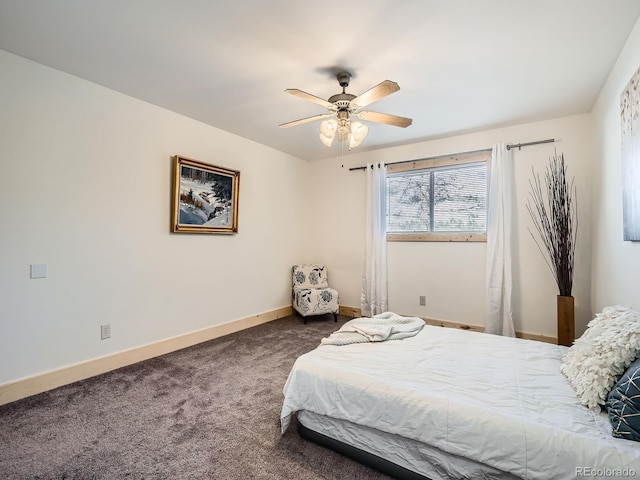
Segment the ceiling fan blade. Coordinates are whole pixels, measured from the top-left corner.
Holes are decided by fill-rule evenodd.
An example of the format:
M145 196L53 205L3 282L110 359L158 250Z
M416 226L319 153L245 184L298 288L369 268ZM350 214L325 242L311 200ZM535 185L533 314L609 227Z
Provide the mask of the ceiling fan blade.
M329 109L335 109L333 104L321 98L300 90L298 89L286 89L285 92L293 95L303 99L311 101Z
M400 88L396 82L385 80L352 100L351 103L356 104L360 108L364 107L389 95L399 90Z
M357 114L358 118L365 120L399 127L406 128L412 124L412 119L403 117L376 112L366 111L362 111Z
M333 113L329 113L327 114L323 114L317 115L310 117L308 117L294 121L285 123L279 125L280 128L287 128L303 124L324 118L329 117L334 115Z

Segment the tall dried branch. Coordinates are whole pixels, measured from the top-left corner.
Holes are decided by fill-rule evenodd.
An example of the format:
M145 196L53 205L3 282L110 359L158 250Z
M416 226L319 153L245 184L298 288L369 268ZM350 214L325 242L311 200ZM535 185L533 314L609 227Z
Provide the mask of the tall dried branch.
M543 185L539 175L532 170L533 180L529 181L531 189L529 198L526 206L538 235L539 239L529 230L551 271L558 286L559 294L563 296L571 296L573 280L577 226L577 194L573 179L568 184L563 154L555 154L550 160L545 172Z

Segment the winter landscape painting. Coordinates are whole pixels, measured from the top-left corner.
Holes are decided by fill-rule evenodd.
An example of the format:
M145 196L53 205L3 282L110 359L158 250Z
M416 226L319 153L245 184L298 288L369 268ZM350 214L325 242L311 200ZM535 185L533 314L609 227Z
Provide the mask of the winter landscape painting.
M621 95L621 126L622 148L621 152L623 192L623 224L624 240L631 241L640 241L640 68L634 74Z
M236 233L238 228L238 201L240 172L208 164L182 157L176 155L174 167L172 232L203 233Z

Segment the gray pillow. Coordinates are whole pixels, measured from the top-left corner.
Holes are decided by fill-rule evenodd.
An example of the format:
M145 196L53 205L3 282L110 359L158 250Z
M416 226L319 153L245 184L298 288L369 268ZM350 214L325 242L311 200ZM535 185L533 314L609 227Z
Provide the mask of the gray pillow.
M640 359L636 359L628 368L610 392L607 399L606 406L613 429L612 436L629 440L640 441Z

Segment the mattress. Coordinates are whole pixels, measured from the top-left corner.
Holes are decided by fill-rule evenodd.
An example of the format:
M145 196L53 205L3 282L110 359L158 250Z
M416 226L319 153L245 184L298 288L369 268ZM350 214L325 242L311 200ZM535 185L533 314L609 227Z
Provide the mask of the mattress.
M308 429L389 462L407 471L398 471L391 466L386 465L379 469L397 478L425 478L431 480L448 480L454 478L494 480L518 480L518 478L510 474L463 457L452 455L418 441L387 433L368 427L304 411L297 412L298 422ZM328 445L340 452L344 451L341 446ZM361 463L377 463L365 457ZM359 460L358 454L343 452ZM409 472L415 472L418 476L412 476Z
M633 471L640 475L640 449L637 443L613 438L606 414L592 411L581 405L566 379L558 370L567 347L454 329L426 326L414 337L396 341L338 346L324 345L298 358L285 384L281 423L284 433L293 413L301 410L366 427L424 444L456 457L461 457L522 479L543 480L581 478L619 478L622 472Z

